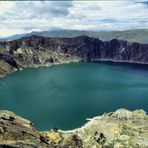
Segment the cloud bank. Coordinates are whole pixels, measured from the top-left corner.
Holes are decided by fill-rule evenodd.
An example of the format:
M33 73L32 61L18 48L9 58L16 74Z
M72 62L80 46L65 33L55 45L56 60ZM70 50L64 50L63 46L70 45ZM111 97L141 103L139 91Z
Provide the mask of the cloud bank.
M133 0L121 1L115 0L109 1L104 1L21 1L23 2L15 1L0 1L0 37L4 37L9 36L14 34L27 33L33 31L40 31L51 30L56 28L58 29L62 29L91 30L98 31L102 30L106 31L115 30L120 30L137 29L148 28L148 2L140 0Z

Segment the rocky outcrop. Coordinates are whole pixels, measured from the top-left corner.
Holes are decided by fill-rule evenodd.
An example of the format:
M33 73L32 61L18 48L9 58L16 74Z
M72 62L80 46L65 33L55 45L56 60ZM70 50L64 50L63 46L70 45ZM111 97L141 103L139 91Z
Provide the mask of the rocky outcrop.
M51 65L57 63L66 63L78 61L97 61L104 60L118 62L124 62L139 63L148 64L148 44L132 43L125 41L121 40L113 39L109 41L102 41L96 38L92 38L87 36L82 36L71 38L53 38L37 36L31 36L17 40L6 42L0 42L0 60L3 65L0 69L1 75L5 75L12 72L12 71L26 67L31 67L45 65ZM5 66L5 62L6 64L8 66Z
M0 147L18 147L24 148L28 147L29 148L40 147L45 148L43 147L54 148L88 148L92 147L97 148L127 148L131 147L138 148L148 148L148 116L143 110L139 110L131 111L124 109L120 109L110 113L106 113L101 116L98 116L91 119L83 126L81 128L70 131L62 131L55 128L49 131L40 132L35 129L33 125L30 121L18 116L11 112L0 110Z
M23 147L27 146L29 147L44 145L44 141L41 138L41 136L39 132L35 129L30 121L18 116L13 113L8 111L3 110L1 111L0 112L0 146L7 147Z

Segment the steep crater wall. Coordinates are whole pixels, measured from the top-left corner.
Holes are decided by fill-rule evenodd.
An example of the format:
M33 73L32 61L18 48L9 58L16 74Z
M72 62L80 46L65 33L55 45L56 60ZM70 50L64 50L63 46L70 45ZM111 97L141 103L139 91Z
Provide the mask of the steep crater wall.
M126 41L115 39L108 41L102 41L96 38L92 38L87 36L82 36L70 38L53 38L37 36L31 36L17 40L5 42L0 42L0 73L2 76L8 74L17 69L28 67L47 65L58 63L66 63L78 61L96 61L105 60L119 62L141 63L146 64L148 63L148 44L132 43ZM9 71L7 68L9 64Z

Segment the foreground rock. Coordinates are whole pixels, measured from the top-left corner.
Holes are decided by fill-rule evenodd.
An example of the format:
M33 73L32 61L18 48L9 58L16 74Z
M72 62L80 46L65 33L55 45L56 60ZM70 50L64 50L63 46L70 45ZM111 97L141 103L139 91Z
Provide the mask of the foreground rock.
M120 109L116 111L109 113L105 113L104 115L96 117L89 119L90 121L80 128L70 131L62 131L55 128L49 131L40 132L36 130L31 122L8 111L0 111L0 147L19 147L25 148L25 147L29 148L36 147L48 147L55 148L53 147L62 148L91 148L89 147L98 148L128 148L132 147L137 148L148 148L148 115L142 110L129 111L125 109Z
M145 64L146 62L148 65L148 44L144 44L133 42L133 43L121 40L115 39L108 41L103 41L96 38L85 36L81 36L70 38L53 38L37 36L31 36L17 40L5 42L0 42L0 77L4 76L18 69L29 67L42 66L55 64L60 63L65 63L83 61L97 61L104 60L118 62L141 63Z
M18 116L13 113L8 111L2 111L4 110L0 111L0 145L4 147L9 147L7 146L16 147L23 147L27 146L29 147L45 145L43 140L41 140L41 136L39 132L34 128L31 122L23 118Z

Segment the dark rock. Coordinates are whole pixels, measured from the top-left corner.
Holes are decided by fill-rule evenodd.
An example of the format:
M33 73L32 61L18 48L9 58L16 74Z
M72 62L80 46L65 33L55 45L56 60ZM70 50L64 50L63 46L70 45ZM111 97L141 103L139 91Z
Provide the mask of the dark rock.
M3 60L15 68L17 68L18 70L18 68L17 64L13 58L14 57L12 57L9 55L0 54L0 60Z
M100 133L96 132L95 135L95 139L97 143L104 144L106 142L106 138L103 133Z
M31 66L38 66L48 64L60 63L76 61L95 61L104 60L120 62L125 62L144 63L142 64L148 63L148 44L143 44L134 42L132 43L126 41L115 39L113 39L109 41L102 41L96 38L85 36L81 36L70 38L54 38L38 36L31 36L29 37L28 37L17 40L5 42L0 42L0 51L3 49L3 51L8 51L9 48L9 52L4 52L8 54L3 54L0 52L0 60L2 60L9 64L15 68L21 68Z

